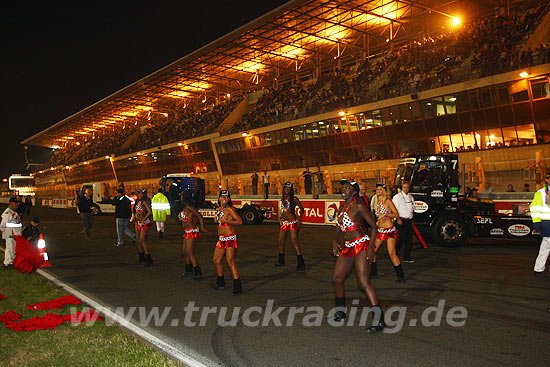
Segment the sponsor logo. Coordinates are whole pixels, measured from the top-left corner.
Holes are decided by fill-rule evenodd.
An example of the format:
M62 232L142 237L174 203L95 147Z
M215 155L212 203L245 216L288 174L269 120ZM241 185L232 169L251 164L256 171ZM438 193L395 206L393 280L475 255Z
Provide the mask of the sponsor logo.
M440 190L433 190L431 193L431 197L443 197L443 192Z
M415 205L414 210L415 213L423 213L427 211L429 207L427 206L429 205L422 201L415 201Z
M210 209L199 209L198 211L203 217L208 218L214 218L216 213L216 210Z
M502 228L494 228L490 230L490 235L504 235L504 232Z
M492 220L491 218L479 217L477 218L476 219L476 223L479 224L493 224Z
M324 216L320 213L320 209L318 208L309 208L305 207L304 210L305 216L310 217L316 217L321 218Z
M326 211L327 219L328 222L333 222L337 219L338 209L338 203L332 202L327 202L327 207Z
M515 224L508 227L508 231L511 235L516 236L525 236L531 233L531 229L527 226L522 224Z

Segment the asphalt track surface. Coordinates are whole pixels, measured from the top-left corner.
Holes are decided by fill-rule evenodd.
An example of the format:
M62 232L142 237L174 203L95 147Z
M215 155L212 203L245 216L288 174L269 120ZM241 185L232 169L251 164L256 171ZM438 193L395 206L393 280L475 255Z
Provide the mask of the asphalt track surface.
M62 209L34 208L32 215L40 216L50 258L54 266L47 271L95 300L112 308L122 307L125 313L132 307L144 307L147 312L158 306L161 313L170 307L166 322L158 326L151 323L143 328L182 351L200 355L207 364L223 366L420 366L487 366L548 365L550 354L548 345L550 320L550 271L542 276L534 276L532 268L539 244L486 239L479 240L457 249L440 248L430 243L428 249L413 249L414 264L403 264L408 280L405 284L396 283L394 271L383 249L379 254L379 276L373 282L384 309L406 307L404 326L398 332L367 335L357 321L354 326L331 327L325 319L320 326L305 327L300 313L292 326L245 326L241 318L236 326L222 327L218 325L218 314L210 314L204 326L185 327L185 308L191 300L199 307L228 307L228 320L235 307L241 307L240 317L248 306L266 307L267 299L274 300L274 307L321 307L327 313L333 306L333 293L330 281L335 261L330 252L333 227L304 226L299 233L308 270L299 273L294 270L296 260L291 244L287 242L287 267L276 268L278 226L272 223L237 227L239 247L237 261L243 283L244 295L231 296L231 277L226 267L226 291L214 291L209 288L216 278L211 259L217 238L213 222L206 225L210 232L197 241L197 255L205 277L204 282L178 278L183 269L181 229L175 222L168 222L165 239L159 241L153 229L148 237L155 266L147 269L137 264L135 244L116 248L114 216L96 217L90 242L83 239L79 217L74 211ZM441 299L445 301L441 326L422 326L422 313L427 307L437 306ZM445 317L449 309L459 305L468 309L465 326L454 327L447 324ZM360 306L367 306L356 285L353 273L346 282L348 307L354 299L360 300ZM263 321L264 314L252 313L250 319ZM286 324L288 313L286 309L280 315L281 323ZM199 322L200 314L196 311L190 321ZM134 315L132 322L139 324L141 319Z

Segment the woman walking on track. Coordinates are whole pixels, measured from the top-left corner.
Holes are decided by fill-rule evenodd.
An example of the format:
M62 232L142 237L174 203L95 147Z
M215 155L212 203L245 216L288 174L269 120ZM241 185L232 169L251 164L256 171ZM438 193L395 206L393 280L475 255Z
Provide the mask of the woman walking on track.
M202 216L193 206L193 200L192 195L189 191L185 191L182 196L183 209L179 215L179 217L182 223L184 230L183 250L185 263L185 272L179 276L184 277L192 277L193 280L203 280L202 273L194 253L195 244L195 240L200 238L200 232L208 233L204 227L204 221ZM200 225L200 231L197 225L197 220Z
M235 261L237 247L237 237L233 225L242 225L242 220L232 205L230 195L228 190L222 190L219 195L218 204L219 206L217 210L215 219L217 224L218 230L219 240L216 245L213 258L213 262L216 268L217 278L216 282L211 288L218 290L225 289L225 283L222 262L224 256L226 257L226 261L233 277L233 295L242 294L242 286L239 274Z
M357 183L353 181L341 180L343 197L345 202L339 209L335 238L333 242L333 253L337 258L332 280L335 297L336 311L334 315L334 321L344 321L347 317L345 312L346 304L344 282L354 264L358 287L365 295L373 312L373 319L372 326L366 329L365 333L372 334L382 331L385 327L383 311L379 303L375 290L370 281L370 263L374 258L374 241L377 231L377 227L373 217L366 207L358 202L359 187ZM371 229L371 238L366 234L361 224L362 220L366 221ZM339 241L342 234L346 244L342 246Z
M406 279L404 273L401 263L396 251L396 245L398 237L398 233L393 220L399 219L399 215L397 210L391 199L389 197L387 189L385 185L380 183L376 185L376 206L373 208L377 218L378 233L376 237L375 246L375 252L377 252L382 243L386 240L388 254L396 272L398 282L405 282ZM372 275L376 275L376 257L372 265Z
M285 266L285 244L288 233L289 233L297 256L297 263L296 270L305 270L305 263L298 240L299 229L301 224L304 213L304 208L299 199L294 196L293 184L291 182L287 182L284 186L279 217L280 221L279 246L279 259L275 266ZM300 209L299 219L296 214L296 206Z
M152 224L152 212L147 195L147 191L144 189L138 192L137 200L134 206L131 221L136 220L136 240L138 247L138 256L139 254L138 264L142 264L147 267L153 266L153 261L149 252L146 241L148 231Z

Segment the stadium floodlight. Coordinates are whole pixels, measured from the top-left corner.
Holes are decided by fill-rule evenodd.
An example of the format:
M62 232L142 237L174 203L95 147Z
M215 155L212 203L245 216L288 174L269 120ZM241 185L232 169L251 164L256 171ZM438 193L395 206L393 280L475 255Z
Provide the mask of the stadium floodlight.
M245 132L244 131L241 135L244 137L246 137L248 134Z
M178 146L182 146L184 144L180 142L179 141Z
M521 76L519 77L525 78L529 76L529 74L525 71L521 72L519 75Z
M340 111L339 114L340 116L344 116L345 114L345 112L344 111Z
M455 26L460 24L461 23L461 19L458 17L453 17L452 20L452 24L455 25Z

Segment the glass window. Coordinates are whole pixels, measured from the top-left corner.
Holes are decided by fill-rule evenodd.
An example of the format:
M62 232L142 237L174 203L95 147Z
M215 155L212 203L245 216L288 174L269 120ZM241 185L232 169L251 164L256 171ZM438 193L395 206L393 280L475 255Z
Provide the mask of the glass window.
M512 98L513 102L517 103L518 102L526 101L529 99L528 92L527 90L525 90L512 94Z
M358 130L357 121L355 116L353 115L352 115L348 117L348 121L350 129L350 131L354 131Z
M516 127L517 130L518 140L519 145L524 145L535 144L536 142L536 138L535 134L534 125L532 124L527 124L525 125L521 125Z
M549 98L550 96L550 90L548 80L534 80L536 81L531 81L531 84L533 99L545 98Z
M248 136L251 148L255 148L257 146L256 142L256 138L253 136Z
M403 122L403 118L401 117L401 113L399 107L400 106L392 106L390 109L390 115L393 121L393 122L398 124Z
M410 103L409 104L409 109L411 113L411 116L413 120L422 119L422 111L419 102L412 102Z
M421 104L422 112L424 117L435 117L434 106L431 100L423 100L419 103Z
M449 137L451 138L452 151L454 152L461 151L465 150L464 143L462 138L462 134L453 134Z
M321 121L319 122L318 123L318 127L320 136L324 136L327 135L327 126L325 122Z
M470 104L470 102L467 91L456 95L456 104L459 112L462 112L467 111L471 109Z
M496 87L496 89L497 101L499 105L508 104L510 104L510 98L508 90L508 88L505 84L504 86L500 86Z
M516 130L517 129L513 126L509 127L506 127L502 128L504 143L505 146L514 146L518 145Z
M366 129L365 115L362 113L358 114L360 115L356 115L358 129L363 130L361 129Z
M265 141L265 145L272 145L272 140L271 133L265 133L264 135Z
M447 115L448 114L455 114L456 112L456 104L457 98L454 96L444 96L444 102Z
M448 153L453 151L452 148L451 139L449 135L441 135L443 136L439 136L439 141L442 153Z
M315 121L315 123L311 123L312 135L314 137L319 137L320 135L318 125Z
M392 124L392 118L391 113L389 108L385 108L381 110L381 114L382 120L384 126L388 126Z
M382 118L381 114L379 110L376 110L372 111L372 116L374 127L382 126Z
M462 139L464 143L465 150L471 150L476 149L476 141L473 133L465 133L463 134L462 135Z
M433 104L435 109L436 115L437 116L445 115L445 111L442 99L442 97L435 97L437 98L432 98L431 100Z
M475 132L475 144L474 149L487 149L488 135L486 130L479 130Z
M306 124L308 125L304 125L305 137L305 139L311 139L313 136L312 128L312 124Z
M403 104L399 106L399 109L402 121L405 122L409 122L411 119L411 112L409 108L408 104Z
M469 95L469 100L471 109L476 109L480 108L479 102L476 89L475 91L471 91L467 94Z
M341 131L339 132L348 132L349 130L349 128L347 124L345 116L340 119Z
M491 92L491 88L485 88L481 90L480 89L481 105L479 105L483 108L486 107L493 106L494 102L493 97Z
M500 128L496 129L489 129L488 131L489 137L489 141L490 143L488 147L502 147L504 146L503 141L502 132Z

